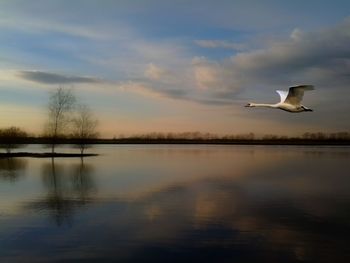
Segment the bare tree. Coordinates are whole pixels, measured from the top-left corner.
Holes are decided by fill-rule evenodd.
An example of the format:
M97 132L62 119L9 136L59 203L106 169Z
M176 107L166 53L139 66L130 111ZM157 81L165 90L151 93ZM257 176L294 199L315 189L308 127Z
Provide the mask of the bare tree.
M17 127L9 127L0 131L0 148L4 148L5 149L7 154L10 154L12 149L23 147L25 145L24 141L27 137L27 133L19 128Z
M45 130L46 135L50 140L50 144L53 154L57 143L57 139L64 134L67 127L67 125L70 121L69 113L71 112L74 107L76 99L71 90L66 89L62 87L58 87L50 96L48 106L48 120L46 124L46 132Z
M98 122L97 120L94 116L92 112L88 106L84 105L80 105L78 108L76 117L74 118L73 119L73 138L75 139L76 143L76 147L80 149L81 155L83 155L85 149L90 147L91 145L91 139L97 138L98 136L98 132L97 134L96 129Z

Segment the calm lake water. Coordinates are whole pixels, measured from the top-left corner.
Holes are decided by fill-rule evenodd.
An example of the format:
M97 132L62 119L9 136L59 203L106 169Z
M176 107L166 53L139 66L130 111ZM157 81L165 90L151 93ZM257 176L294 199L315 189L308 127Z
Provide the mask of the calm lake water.
M37 159L29 158L0 159L0 262L102 262L106 261L131 262L334 262L350 262L350 147L242 146L121 145L95 146L92 151L101 154L97 157L77 158ZM26 151L44 151L39 144L27 147ZM74 151L64 148L59 151Z

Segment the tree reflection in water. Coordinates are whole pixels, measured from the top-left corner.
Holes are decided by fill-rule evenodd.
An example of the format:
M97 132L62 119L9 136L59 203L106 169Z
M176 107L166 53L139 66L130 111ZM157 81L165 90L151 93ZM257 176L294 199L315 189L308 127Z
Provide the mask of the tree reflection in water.
M15 181L19 179L23 174L24 176L24 172L27 166L27 160L15 158L0 158L0 179L6 180L9 181Z
M71 166L71 178L70 178L72 183L73 191L77 196L78 199L83 202L87 202L90 200L91 196L96 189L94 184L93 175L94 170L92 165L90 164L85 164L84 162L84 158L81 158L81 160L79 164L75 164Z
M52 158L50 163L44 163L42 167L42 179L47 191L46 197L42 199L33 202L28 206L31 208L45 211L53 218L58 227L65 223L72 224L73 215L76 209L83 206L92 200L92 195L95 190L95 187L93 177L93 168L91 165L85 164L83 158L82 158L78 164L69 165L65 166L61 164L56 164L54 158Z

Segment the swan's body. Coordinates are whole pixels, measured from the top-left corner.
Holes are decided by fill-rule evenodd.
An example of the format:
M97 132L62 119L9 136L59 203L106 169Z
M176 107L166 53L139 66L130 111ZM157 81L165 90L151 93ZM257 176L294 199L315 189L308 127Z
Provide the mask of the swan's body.
M290 87L288 92L286 91L277 90L277 92L280 96L280 102L275 104L250 103L247 104L246 107L264 107L280 109L286 111L296 113L306 111L313 111L312 109L308 108L301 104L302 99L305 91L309 90L313 90L315 88L311 85L302 85L298 86Z

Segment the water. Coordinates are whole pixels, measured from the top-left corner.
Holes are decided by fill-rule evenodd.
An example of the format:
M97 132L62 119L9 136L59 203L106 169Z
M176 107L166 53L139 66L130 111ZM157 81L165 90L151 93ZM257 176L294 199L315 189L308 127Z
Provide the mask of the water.
M158 146L126 145L122 146L96 146L92 151L99 153L99 157L77 158L36 159L30 158L0 159L0 262L103 262L107 261L132 262L350 262L350 178L348 173L350 166L350 147L232 146ZM40 146L31 146L25 151L41 151ZM68 148L60 151L73 151Z

